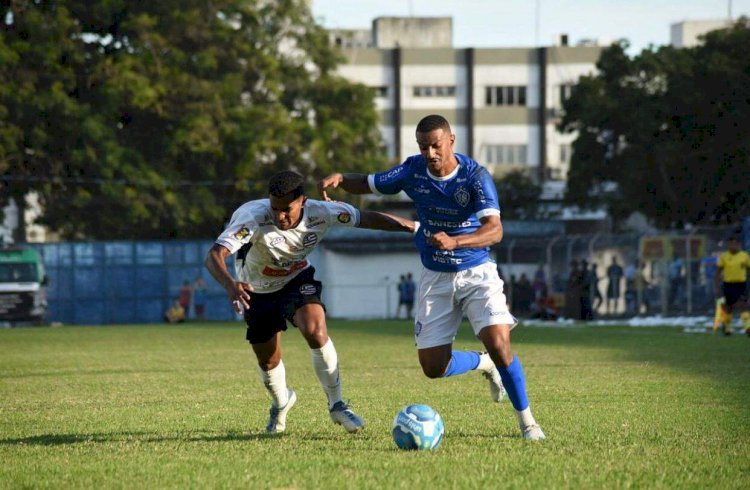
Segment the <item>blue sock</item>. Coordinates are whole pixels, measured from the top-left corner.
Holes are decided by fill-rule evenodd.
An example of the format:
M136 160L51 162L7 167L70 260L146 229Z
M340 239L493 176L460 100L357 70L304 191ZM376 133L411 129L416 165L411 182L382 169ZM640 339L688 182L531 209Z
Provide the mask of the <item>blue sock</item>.
M443 377L453 376L463 374L474 369L479 365L480 357L478 352L470 351L452 351L451 359L447 369Z
M519 411L526 409L529 405L526 391L524 371L520 361L515 355L512 362L506 369L502 367L498 368L503 384L514 408Z

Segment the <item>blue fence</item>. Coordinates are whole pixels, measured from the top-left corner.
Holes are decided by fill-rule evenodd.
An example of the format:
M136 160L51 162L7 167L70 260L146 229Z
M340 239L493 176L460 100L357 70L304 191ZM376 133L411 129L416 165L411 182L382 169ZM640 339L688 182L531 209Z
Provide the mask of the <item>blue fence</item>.
M235 318L225 292L208 273L202 264L213 241L146 241L141 242L79 242L40 244L34 246L43 256L49 280L48 293L48 321L70 324L103 324L159 322L170 304L176 300L184 281L194 282L199 277L203 277L208 288L204 318L214 320L225 320Z

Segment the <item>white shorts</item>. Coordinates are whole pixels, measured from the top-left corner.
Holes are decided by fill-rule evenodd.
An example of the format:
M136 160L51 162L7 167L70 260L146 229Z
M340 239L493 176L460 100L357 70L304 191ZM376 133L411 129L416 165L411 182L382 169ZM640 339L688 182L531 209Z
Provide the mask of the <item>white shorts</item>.
M517 324L517 320L509 311L503 289L503 282L499 277L495 263L488 262L460 272L437 272L424 268L422 273L418 290L418 301L415 322L415 339L418 349L447 345L453 342L464 315L468 318L476 336L485 327L492 325L509 325L512 329Z

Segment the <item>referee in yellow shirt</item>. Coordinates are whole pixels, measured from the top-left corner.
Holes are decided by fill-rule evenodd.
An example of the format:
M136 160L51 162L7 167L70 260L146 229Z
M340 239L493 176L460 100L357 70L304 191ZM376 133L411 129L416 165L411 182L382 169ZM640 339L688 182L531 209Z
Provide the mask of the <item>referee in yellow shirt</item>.
M728 240L728 250L721 254L717 264L719 271L715 279L718 288L720 280L723 280L722 289L725 301L723 307L726 313L723 329L725 335L730 335L732 330L732 319L734 311L742 311L741 317L746 334L750 336L750 314L746 309L747 274L750 267L750 255L742 249L739 237L733 234Z

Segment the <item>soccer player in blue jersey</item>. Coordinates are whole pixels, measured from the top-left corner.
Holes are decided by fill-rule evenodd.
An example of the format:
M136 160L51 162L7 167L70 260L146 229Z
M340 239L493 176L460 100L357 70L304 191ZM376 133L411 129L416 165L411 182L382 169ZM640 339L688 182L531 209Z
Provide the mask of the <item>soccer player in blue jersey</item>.
M502 400L504 387L517 413L520 428L524 438L531 440L544 440L545 435L531 413L527 395L524 371L520 361L511 351L510 332L517 322L508 309L501 279L489 255L489 247L502 239L503 233L498 195L490 174L474 160L453 151L455 137L447 120L440 115L430 115L420 120L415 131L420 154L408 158L401 164L385 171L369 175L333 173L319 182L319 189L324 199L328 200L327 189L340 188L352 194L394 194L404 191L414 202L420 226L415 239L424 267L418 288L418 300L415 324L415 336L420 364L425 375L430 378L454 376L474 370L482 372L490 381L491 393L495 401ZM476 335L484 345L487 353L453 350L452 344L464 314L468 318Z

